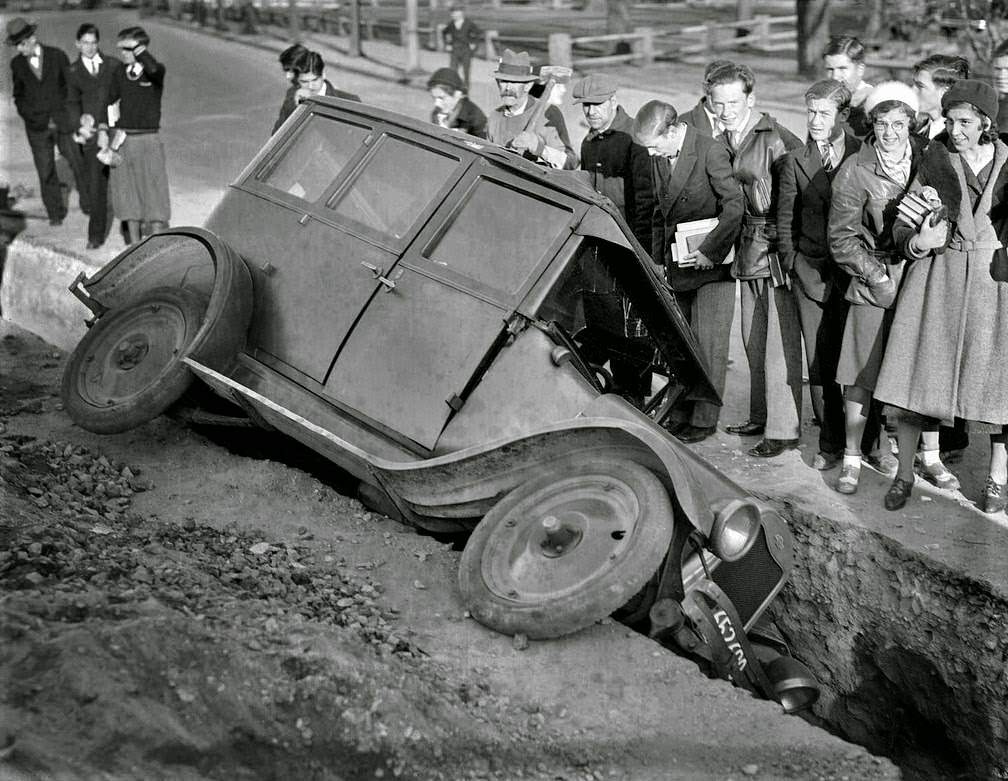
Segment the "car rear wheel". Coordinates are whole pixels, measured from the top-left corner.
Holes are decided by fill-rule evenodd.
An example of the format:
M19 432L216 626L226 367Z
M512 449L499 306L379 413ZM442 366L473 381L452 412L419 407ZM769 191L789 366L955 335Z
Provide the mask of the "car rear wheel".
M116 433L132 429L158 416L181 397L193 380L193 376L180 359L201 326L207 305L206 298L192 291L173 287L160 287L147 292L136 302L103 315L89 330L73 352L63 375L62 392L64 407L75 423L88 430L98 433Z
M565 635L585 627L612 613L639 591L659 568L673 536L673 512L670 499L660 480L646 468L633 462L597 458L547 469L543 475L514 489L492 508L474 530L463 552L459 574L460 590L470 613L477 621L500 632L543 639Z

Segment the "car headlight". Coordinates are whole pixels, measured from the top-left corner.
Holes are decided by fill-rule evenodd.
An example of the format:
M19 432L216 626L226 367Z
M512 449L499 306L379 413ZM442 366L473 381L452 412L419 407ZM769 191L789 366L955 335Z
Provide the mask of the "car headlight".
M765 667L767 677L771 683L773 696L783 707L787 714L797 713L810 707L818 700L820 692L818 682L805 665L790 656L780 655Z
M747 554L756 540L761 526L761 514L758 505L750 499L733 499L716 508L714 523L709 536L710 548L719 559L728 562L737 561Z

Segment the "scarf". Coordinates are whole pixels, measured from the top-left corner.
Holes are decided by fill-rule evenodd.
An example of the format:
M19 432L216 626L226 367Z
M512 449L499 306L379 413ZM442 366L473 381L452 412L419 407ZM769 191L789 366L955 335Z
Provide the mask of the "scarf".
M876 144L874 147L879 164L888 177L905 187L909 180L912 158L912 149L908 140L903 149L895 153L885 153Z

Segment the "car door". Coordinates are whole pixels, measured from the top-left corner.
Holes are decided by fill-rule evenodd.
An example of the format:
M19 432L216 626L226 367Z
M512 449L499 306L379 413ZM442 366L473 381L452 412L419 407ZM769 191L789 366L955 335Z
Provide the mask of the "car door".
M468 383L496 342L506 337L506 322L517 304L572 231L579 202L528 182L494 175L485 164L474 167L405 253L387 290L375 296L344 345L325 384L325 393L365 418L432 451L451 414L465 401Z
M261 164L240 187L257 197L231 200L229 221L242 229L229 231L230 242L246 259L255 279L255 315L249 341L255 355L309 386L323 383L335 355L370 299L381 287L377 278L392 269L405 247L464 171L470 157L425 147L404 131L397 134L377 122L332 113L312 112L287 142ZM223 219L219 209L214 221Z

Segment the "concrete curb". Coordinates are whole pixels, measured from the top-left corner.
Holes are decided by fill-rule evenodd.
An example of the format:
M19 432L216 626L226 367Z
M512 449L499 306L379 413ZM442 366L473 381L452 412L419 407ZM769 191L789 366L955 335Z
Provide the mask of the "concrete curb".
M68 287L80 273L92 274L101 266L38 239L18 237L8 246L0 286L0 312L3 318L41 337L51 344L68 351L74 348L86 331L85 321L92 314L80 301L68 292Z

